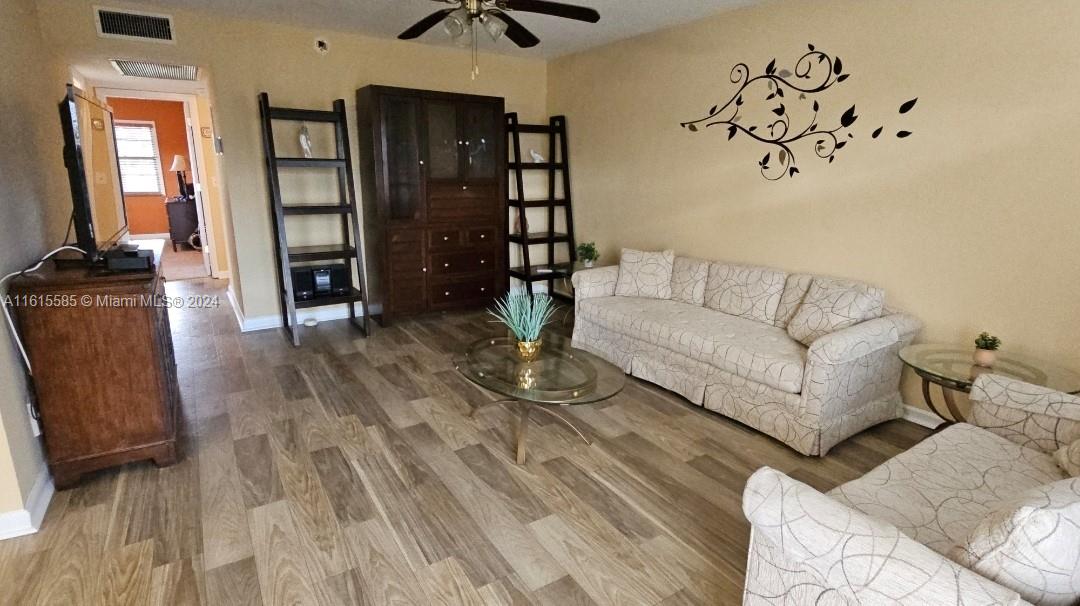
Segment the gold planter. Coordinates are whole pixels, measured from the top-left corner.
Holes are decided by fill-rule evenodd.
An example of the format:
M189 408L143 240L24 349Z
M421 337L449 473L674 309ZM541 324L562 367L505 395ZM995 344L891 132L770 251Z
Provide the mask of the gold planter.
M542 349L543 339L538 339L534 341L517 341L518 354L521 360L525 362L531 362L538 358Z

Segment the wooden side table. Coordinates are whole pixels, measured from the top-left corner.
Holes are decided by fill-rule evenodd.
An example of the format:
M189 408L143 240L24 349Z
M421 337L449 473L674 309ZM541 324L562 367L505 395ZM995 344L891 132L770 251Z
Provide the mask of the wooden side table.
M1042 360L1017 354L999 355L995 365L990 368L973 365L973 349L963 349L941 344L920 344L907 346L899 352L900 359L922 379L922 393L927 406L947 423L962 422L966 420L956 404L954 392L969 393L976 377L985 373L999 374L1066 393L1080 393L1080 373ZM939 385L948 415L943 413L934 402L930 388L931 384Z

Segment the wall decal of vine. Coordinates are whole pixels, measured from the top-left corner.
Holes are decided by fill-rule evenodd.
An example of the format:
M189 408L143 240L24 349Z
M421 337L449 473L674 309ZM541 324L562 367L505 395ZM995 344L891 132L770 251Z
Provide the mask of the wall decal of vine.
M730 71L730 81L739 87L725 103L712 106L705 117L679 124L693 133L715 126L726 127L728 141L741 134L770 148L757 164L762 176L772 181L793 177L800 172L794 151L804 140L813 142L813 150L817 157L830 163L855 135L849 129L859 118L854 104L842 113L837 125L824 129L818 122L822 109L820 101L813 97L849 79L840 56L833 57L808 43L808 51L798 59L793 70L778 68L776 58L770 61L762 74L751 78L749 65L739 62ZM762 99L767 110L758 109L764 117L752 117L749 109L757 99ZM809 104L809 111L801 111L809 117L794 118L790 109ZM917 97L902 104L898 113L907 114L917 102ZM911 136L911 131L901 130L895 134L899 139ZM877 139L884 129L883 125L874 131L871 138ZM787 96L797 93L797 99Z

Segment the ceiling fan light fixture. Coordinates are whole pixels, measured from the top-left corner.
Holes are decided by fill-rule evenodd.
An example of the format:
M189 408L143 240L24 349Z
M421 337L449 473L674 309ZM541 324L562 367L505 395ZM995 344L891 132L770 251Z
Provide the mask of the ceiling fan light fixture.
M447 15L443 22L443 27L446 34L456 41L461 40L470 28L470 17L468 11L464 8L460 8Z
M493 41L498 42L508 29L507 23L502 19L495 15L488 13L484 13L481 18L482 23L484 28Z

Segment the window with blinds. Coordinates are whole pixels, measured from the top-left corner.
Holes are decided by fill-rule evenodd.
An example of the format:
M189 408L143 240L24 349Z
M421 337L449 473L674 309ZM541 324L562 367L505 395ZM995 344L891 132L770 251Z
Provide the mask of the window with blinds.
M154 123L119 123L115 124L115 134L122 185L125 194L157 194L164 195L164 186Z

